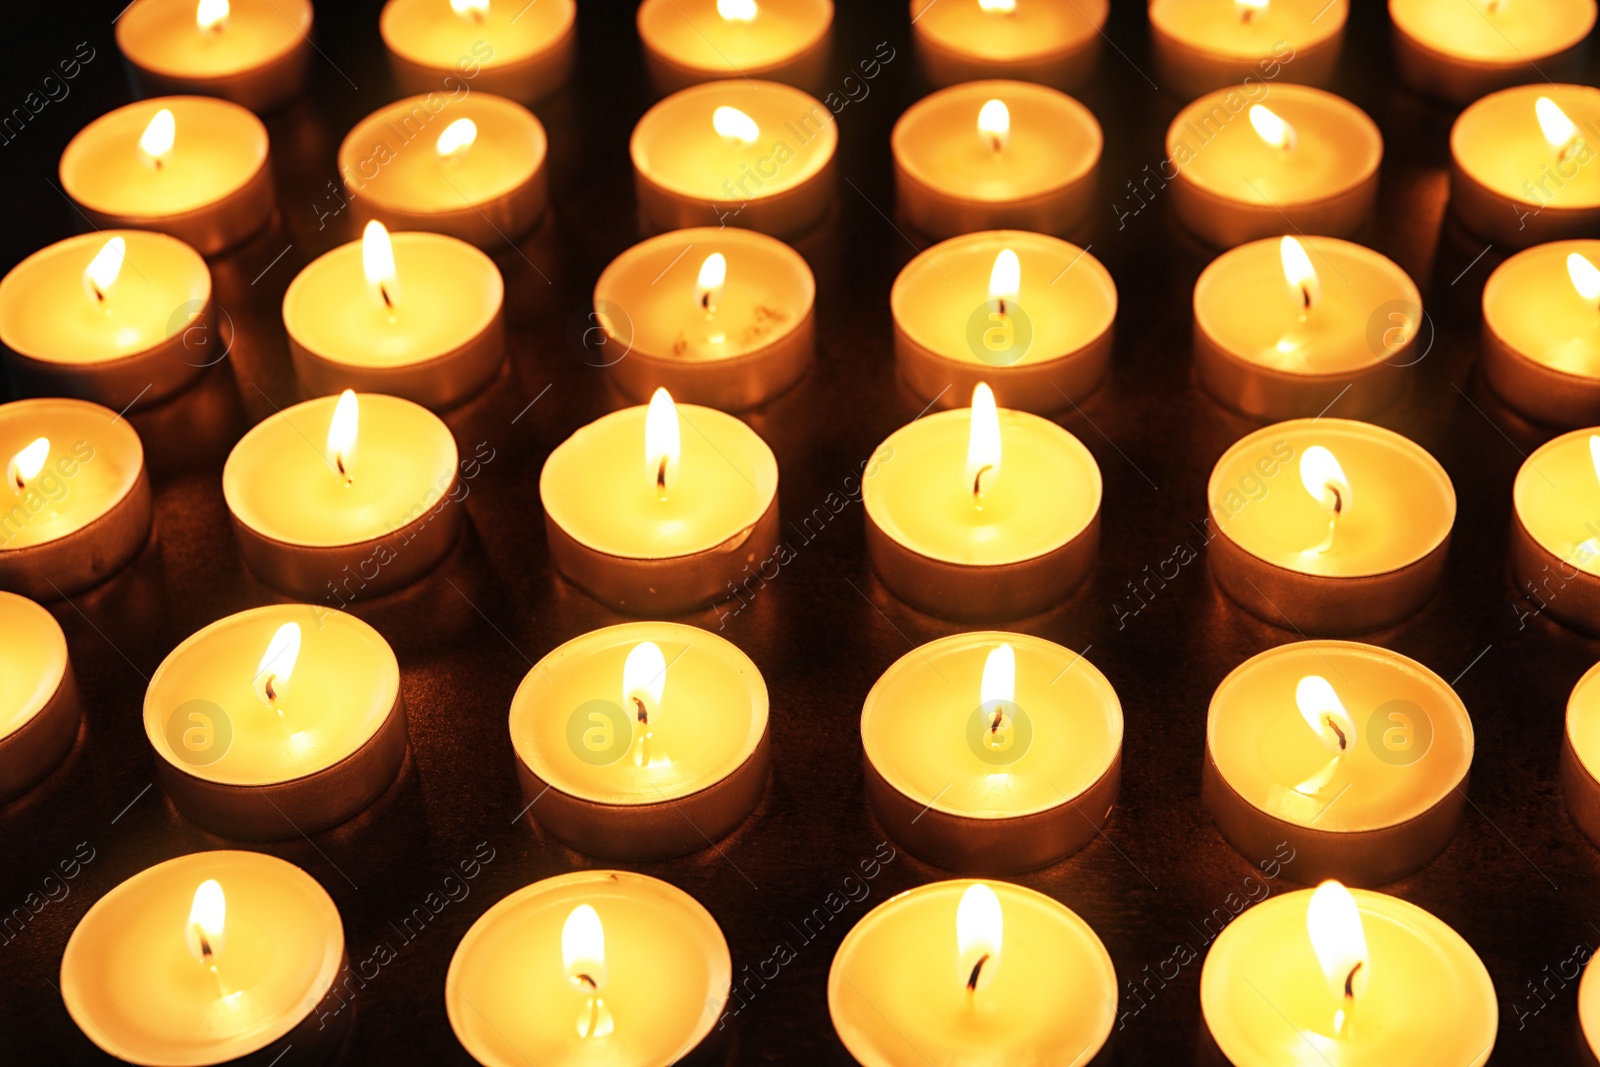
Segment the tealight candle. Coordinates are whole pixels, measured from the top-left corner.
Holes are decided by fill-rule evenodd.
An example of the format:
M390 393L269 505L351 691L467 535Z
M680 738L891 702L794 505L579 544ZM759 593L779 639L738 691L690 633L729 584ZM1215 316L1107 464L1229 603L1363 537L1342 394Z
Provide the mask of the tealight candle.
M141 441L129 423L107 408L82 400L42 398L0 404L0 463L4 463L4 483L0 485L0 587L41 601L66 597L101 583L130 562L148 542L152 519L152 500Z
M1382 884L1414 873L1445 848L1460 823L1466 801L1466 782L1474 748L1473 726L1465 706L1450 686L1426 667L1398 653L1360 643L1322 640L1291 643L1260 653L1233 670L1216 689L1208 714L1204 796L1222 834L1249 860L1260 863L1286 842L1294 849L1293 879L1306 883L1329 877L1360 885Z
M1045 86L1016 81L978 81L939 90L912 105L896 123L891 135L898 205L913 225L934 239L978 230L1015 229L1065 235L1082 223L1096 206L1094 192L1103 144L1102 131L1092 112L1071 97Z
M264 124L249 110L227 101L202 97L177 96L150 99L127 105L98 118L73 137L60 158L60 176L63 189L95 229L131 228L166 232L185 241L204 255L213 255L252 236L266 224L275 209L275 191L268 160L268 136Z
M1531 453L1514 479L1512 527L1508 550L1511 572L1520 589L1554 619L1585 632L1600 633L1600 429L1580 429L1555 438Z
M86 1036L109 1055L149 1067L191 1067L238 1062L315 1063L332 1056L346 1032L350 1012L327 1011L340 1003L335 982L346 959L343 926L335 902L311 876L288 862L256 852L220 850L188 854L151 866L121 883L91 906L70 936L61 963L60 990L68 1012Z
M1600 969L1586 964L1578 993L1578 1011L1584 1052L1588 1057L1584 1067L1592 1067L1596 1063L1600 1063L1600 976ZM1593 963L1594 958L1591 954L1589 963Z
M1239 439L1216 463L1208 484L1208 503L1216 534L1209 543L1212 571L1220 587L1247 610L1275 624L1313 635L1353 634L1381 629L1414 614L1430 596L1442 574L1456 512L1455 492L1447 473L1427 451L1399 434L1367 423L1332 418L1279 422Z
M705 1043L723 1012L733 976L728 944L714 919L694 898L669 884L632 871L575 871L536 882L499 901L472 925L454 953L446 978L446 1010L457 1039L478 1062L489 1067L525 1067L530 1063L560 1067L600 1063L663 1067L676 1063Z
M912 1063L1088 1063L1106 1043L1116 1018L1118 977L1103 943L1084 919L1057 901L1031 889L1009 883L950 880L917 887L881 903L850 930L836 952L828 976L828 1006L835 1030L848 1052L865 1067L898 1067Z
M1567 708L1560 766L1560 777L1567 808L1574 822L1594 842L1600 843L1600 664L1586 672L1573 688Z
M1543 244L1511 256L1492 273L1483 291L1483 335L1481 365L1486 380L1514 409L1539 422L1565 427L1600 424L1600 241L1584 240Z
M603 332L603 360L623 392L636 401L647 401L656 388L666 388L677 400L733 411L755 408L793 385L813 365L815 277L798 252L776 239L745 229L704 227L661 234L627 250L607 267L595 285L594 308Z
M151 678L143 706L145 732L158 758L158 776L176 807L193 821L227 837L276 840L314 833L345 821L373 802L397 776L406 750L407 733L396 656L378 632L356 617L323 607L289 604L254 608L221 619L196 632L170 652Z
M33 601L10 593L0 592L0 803L15 798L47 776L67 755L77 737L82 712L64 633L52 615Z
M1101 33L1109 13L1109 0L1086 0L1064 5L1036 0L956 0L947 4L936 0L911 0L911 24L918 57L927 80L936 87L992 78L1037 82L1065 90L1086 84L1094 70Z
M1368 248L1333 238L1288 236L1251 242L1225 252L1201 273L1194 290L1194 354L1199 379L1214 396L1244 414L1265 419L1317 416L1338 402L1340 415L1360 419L1392 404L1407 382L1404 370L1417 360L1412 351L1422 319L1421 296L1414 282L1396 263Z
M445 235L420 232L390 235L380 222L368 222L362 240L341 246L313 261L291 282L284 297L283 317L297 374L308 392L316 396L349 389L385 393L435 408L447 408L478 391L499 367L504 352L503 279L493 260L472 245Z
M1331 93L1300 85L1274 85L1269 104L1249 104L1237 90L1220 90L1199 99L1180 112L1167 132L1167 154L1176 175L1171 183L1174 213L1187 228L1211 244L1225 248L1288 231L1349 238L1373 212L1383 148L1380 130L1360 108Z
M656 230L731 224L782 237L798 235L819 222L832 204L838 132L833 114L819 101L799 89L773 82L737 79L695 85L662 99L640 118L630 140L637 198L643 223Z
M1349 6L1347 0L1152 0L1149 6L1153 52L1160 82L1189 98L1223 87L1250 82L1290 81L1321 86L1330 82L1337 64Z
M953 406L962 403L980 382L987 382L1001 407L1046 414L1083 400L1100 384L1109 368L1117 303L1116 285L1104 265L1083 248L1047 235L1016 231L988 231L956 237L922 251L899 273L891 292L898 374L924 402Z
M22 393L78 397L124 411L131 404L147 406L173 395L191 382L211 360L188 350L189 336L206 336L211 328L212 277L202 257L182 241L158 233L126 230L79 235L53 244L22 261L0 281L0 354L13 385Z
M778 542L778 465L768 445L739 419L711 408L674 404L666 390L658 390L649 404L615 411L578 430L550 454L541 473L539 487L552 561L564 576L609 606L635 614L678 614L730 597L745 568L772 557Z
M258 577L278 590L307 600L346 603L359 596L376 596L408 585L434 568L454 544L464 519L456 494L458 450L450 429L429 410L395 396L346 393L309 400L275 413L248 431L232 450L223 470L223 490L244 561Z
M1394 31L1396 66L1403 81L1420 92L1462 105L1489 93L1519 83L1562 79L1579 74L1583 42L1596 22L1596 0L1483 0L1464 12L1455 0L1389 0L1389 12Z
M1201 972L1200 997L1207 1037L1233 1067L1289 1067L1305 1063L1308 1055L1331 1065L1426 1063L1440 1067L1480 1067L1488 1061L1498 1032L1498 1008L1493 984L1481 960L1460 935L1430 913L1399 898L1329 882L1320 887L1276 895L1253 906L1229 923L1211 946Z
M765 79L815 90L825 77L833 12L833 0L643 0L637 11L637 26L652 80L661 91L670 92L708 80L735 78Z
M1451 132L1451 206L1466 227L1484 239L1504 247L1523 248L1550 241L1587 236L1600 226L1600 174L1584 165L1596 156L1592 141L1600 144L1600 88L1542 83L1500 90L1473 103L1456 119Z
M559 89L569 76L576 57L576 0L546 0L537 4L507 0L387 0L379 24L396 82L404 93L421 94L462 89L503 96L529 106Z
M357 219L376 219L397 230L429 230L451 236L493 250L530 231L547 207L546 134L538 119L519 103L475 91L458 99L435 93L407 98L381 108L355 126L342 143L337 161Z
M568 641L544 657L525 678L512 701L509 724L523 790L540 825L569 846L590 855L637 861L666 858L706 848L741 824L762 796L770 766L767 689L758 669L744 653L718 635L691 626L662 622L636 622L607 627Z
M866 698L861 717L867 795L879 822L895 841L926 862L962 873L1011 874L1050 865L1093 841L1111 812L1119 788L1123 718L1120 702L1108 679L1082 657L1050 641L1014 632L962 633L930 642L901 657L883 674Z
M136 0L116 18L115 39L144 95L191 94L220 97L259 112L271 111L301 93L312 49L311 38L313 12L310 0Z
M1034 414L996 407L991 391L981 383L973 392L972 407L924 416L893 433L874 454L885 458L863 482L868 553L883 583L899 598L926 612L954 619L1017 618L1043 611L1064 599L1091 569L1097 552L1102 484L1099 468L1089 450L1068 431Z

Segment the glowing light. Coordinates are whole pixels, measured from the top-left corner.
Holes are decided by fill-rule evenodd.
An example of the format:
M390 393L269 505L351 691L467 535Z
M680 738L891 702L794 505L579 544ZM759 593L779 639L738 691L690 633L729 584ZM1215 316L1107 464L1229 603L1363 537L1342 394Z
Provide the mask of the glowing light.
M489 10L489 0L450 0L450 5L454 13L459 17L481 24L486 18Z
M175 120L171 110L163 108L154 115L139 139L139 147L144 157L149 164L157 169L162 169L175 142Z
M1296 303L1305 311L1309 311L1318 301L1321 295L1320 279L1304 248L1298 240L1291 236L1284 236L1281 241L1280 254L1285 278Z
M87 293L97 304L105 301L107 292L120 275L126 255L126 243L123 237L117 236L109 239L96 254L83 272L82 279Z
M1582 299L1589 302L1600 301L1600 270L1583 254L1574 252L1567 257L1567 266L1569 277L1574 288Z
M474 121L468 118L460 118L450 123L439 136L436 142L436 152L442 160L458 160L473 146L479 132Z
M1268 144L1287 151L1294 147L1297 139L1294 127L1264 105L1252 105L1249 111L1250 122L1259 136Z
M1269 5L1269 0L1235 0L1236 9L1242 22L1249 23L1258 15L1265 13Z
M997 152L1003 151L1008 146L1011 126L1009 110L1003 100L991 99L981 106L977 119L977 128L979 136Z
M623 704L641 724L654 725L657 720L664 687L667 665L662 651L655 643L646 641L634 646L626 658L622 674Z
M713 313L720 302L724 291L727 269L725 256L718 251L707 257L702 264L698 274L695 293L696 303L708 314Z
M714 129L720 136L748 144L753 144L760 136L759 126L751 117L739 109L728 106L719 106L714 110L712 120Z
M1560 107L1548 97L1542 96L1535 101L1536 116L1543 135L1562 161L1568 159L1583 143L1576 126Z
M327 435L325 456L330 466L349 483L352 479L353 463L358 435L359 421L359 404L355 392L347 389L341 395L336 405Z
M1329 450L1318 444L1307 448L1301 459L1300 470L1302 483L1307 492L1327 510L1329 515L1329 526L1326 538L1310 551L1321 553L1331 547L1339 517L1350 504L1352 497L1351 488L1339 462Z
M39 437L14 455L9 462L7 468L7 481L17 493L21 493L42 469L50 451L50 443L47 437Z
M756 18L758 11L755 0L717 0L717 12L725 20L731 22L749 22Z
M663 388L658 388L653 394L646 414L645 433L645 456L647 472L661 496L665 497L669 487L675 480L680 455L681 435L678 412L668 392Z
M268 705L277 709L287 690L302 645L302 632L298 623L290 622L281 625L274 634L261 659L254 681L254 686L258 696Z
M1302 716L1324 746L1336 754L1343 754L1354 743L1357 726L1330 683L1322 676L1310 675L1301 678L1296 689L1296 704Z
M391 238L385 226L377 220L370 220L363 230L362 249L363 270L371 294L375 302L392 311L399 305L399 286Z
M979 0L980 9L984 12L1002 14L1014 14L1016 6L1016 0Z
M196 24L201 33L218 32L224 29L231 12L229 0L199 0L196 11Z
M999 702L1009 703L1014 701L1015 685L1015 654L1011 645L1003 643L991 650L986 659L980 687L981 703L986 706Z
M1335 996L1342 999L1343 1007L1335 1013L1335 1027L1340 1030L1347 1023L1354 1000L1365 991L1369 975L1367 946L1359 908L1350 892L1339 881L1329 880L1319 885L1312 895L1307 912L1307 927L1313 950Z
M999 965L1003 935L1003 918L999 901L993 890L984 883L975 882L965 890L958 904L956 923L958 977L970 992L979 992L990 984Z
M991 272L989 287L990 300L997 304L1001 313L1005 313L1008 302L1014 302L1020 290L1021 276L1020 262L1015 252L1007 247L998 253Z
M980 507L983 496L991 488L1000 470L1002 451L997 409L991 388L985 383L980 383L975 387L972 400L968 450L966 464L966 483Z
M199 885L194 894L186 928L186 944L193 957L205 966L214 967L216 958L220 956L224 948L225 936L226 900L222 888L217 881L208 879Z
M613 1031L613 1019L599 996L607 981L604 929L597 912L589 904L580 904L570 913L563 926L561 940L563 961L569 986L586 997L586 1006L576 1022L579 1037L588 1038L604 1037Z

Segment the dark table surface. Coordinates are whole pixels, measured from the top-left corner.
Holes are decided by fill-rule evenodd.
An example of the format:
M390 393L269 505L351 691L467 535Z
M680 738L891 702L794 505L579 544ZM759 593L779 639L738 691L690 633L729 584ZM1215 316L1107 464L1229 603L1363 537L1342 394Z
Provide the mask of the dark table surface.
M463 932L496 900L539 877L602 864L560 846L524 817L505 720L510 698L532 662L564 640L619 619L551 572L535 485L544 456L577 427L622 404L578 341L598 271L639 237L626 140L653 95L644 79L630 3L582 0L579 71L565 94L538 110L552 132L553 214L536 234L496 256L507 277L511 356L496 386L447 418L466 450L486 441L496 457L471 486L468 533L438 573L406 592L358 608L397 648L411 727L410 756L399 781L367 814L317 837L263 848L312 872L339 904L353 960L387 945L396 956L361 993L342 1063L469 1063L444 1015L444 971ZM1112 379L1064 423L1094 451L1106 479L1102 555L1090 581L1056 610L1013 626L1087 653L1118 689L1126 714L1123 793L1104 837L1064 862L1017 880L1066 902L1098 931L1126 983L1114 1052L1126 1064L1190 1062L1199 1028L1198 961L1164 982L1149 979L1183 942L1203 950L1199 927L1255 870L1220 838L1200 798L1205 713L1214 686L1246 657L1294 638L1229 603L1203 566L1188 566L1134 617L1118 617L1126 585L1194 539L1212 462L1253 424L1219 406L1193 383L1189 353L1191 285L1214 253L1180 231L1159 191L1134 215L1127 185L1161 161L1164 128L1181 102L1154 82L1142 2L1118 0L1096 82L1081 95L1106 128L1102 206L1087 239L1118 281L1121 301ZM1454 683L1473 715L1477 744L1467 820L1447 850L1418 874L1385 888L1441 916L1474 946L1494 979L1501 1012L1495 1064L1573 1063L1578 1050L1572 958L1600 945L1600 855L1567 817L1556 778L1569 687L1597 657L1597 644L1524 612L1504 566L1512 479L1525 453L1549 435L1502 412L1475 371L1481 285L1504 254L1465 234L1447 211L1448 112L1411 96L1394 81L1383 4L1359 0L1334 88L1374 116L1386 136L1380 214L1363 240L1400 262L1420 284L1436 336L1408 398L1379 421L1422 442L1451 473L1460 509L1443 588L1417 617L1370 640L1414 657ZM147 676L182 638L225 614L278 599L242 568L220 491L221 464L244 429L297 397L278 311L285 285L308 260L354 235L346 216L331 217L338 140L362 116L396 96L377 31L378 0L319 3L313 90L269 123L281 198L273 229L213 264L219 299L238 332L232 352L190 393L131 419L146 441L156 496L155 538L130 568L104 587L50 608L64 627L86 703L86 728L67 762L36 790L0 809L0 912L22 905L66 859L93 854L24 928L0 945L0 1061L23 1063L95 1062L99 1053L69 1020L55 985L70 930L95 900L143 867L189 851L229 846L176 814L155 780L139 711ZM861 508L847 508L721 630L759 665L771 690L774 775L755 815L716 850L638 868L692 892L724 928L738 972L788 941L798 954L733 1021L738 1062L807 1064L845 1059L829 1022L823 989L833 951L850 926L888 895L944 876L902 852L809 944L792 931L884 838L864 802L857 722L862 699L881 671L916 644L963 629L899 605L865 563ZM894 275L926 240L895 218L888 133L901 111L925 91L910 50L905 5L895 0L846 0L838 8L830 85L857 96L840 112L840 182L831 218L800 244L817 274L818 367L794 390L749 417L780 460L782 511L797 516L822 503L881 439L922 407L895 382L888 294ZM79 228L54 176L60 149L90 119L130 99L110 26L122 1L11 5L5 16L0 112L21 104L65 58L94 51L77 76L0 148L3 267ZM408 942L395 926L485 841L494 856L472 887ZM872 82L843 81L882 41L896 53ZM718 628L712 611L686 620Z

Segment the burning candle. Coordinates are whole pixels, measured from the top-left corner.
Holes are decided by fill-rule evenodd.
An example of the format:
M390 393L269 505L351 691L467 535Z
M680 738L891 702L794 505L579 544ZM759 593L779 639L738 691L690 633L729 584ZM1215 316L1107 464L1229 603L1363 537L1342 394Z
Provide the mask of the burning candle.
M487 249L496 249L531 230L547 209L546 134L538 119L519 103L476 92L456 98L435 93L410 97L379 109L352 129L339 149L339 168L358 220L376 219L397 230L428 230L452 236Z
M312 262L291 283L284 297L283 316L297 373L307 390L316 396L349 389L390 394L437 409L450 407L478 391L499 367L503 353L503 278L492 260L472 245L448 236L421 232L390 235L380 222L368 222L362 240L343 245Z
M1454 104L1466 104L1489 93L1520 83L1575 78L1581 73L1582 44L1596 21L1596 0L1475 0L1467 11L1453 0L1388 0L1398 72L1411 88Z
M435 414L409 401L381 394L347 392L311 400L278 411L248 431L233 449L223 470L223 490L245 563L265 583L292 596L342 606L359 597L375 596L409 585L434 568L454 544L464 518L456 493L458 452L452 432Z
M1508 552L1512 574L1522 592L1543 612L1565 624L1590 633L1600 632L1600 430L1580 429L1555 438L1532 453L1519 470L1514 482L1512 528Z
M979 81L940 90L913 104L898 120L890 137L895 163L897 204L914 226L936 239L979 230L1014 229L1065 235L1084 221L1095 207L1094 193L1103 143L1102 129L1092 113L1073 98L1045 86L1013 81Z
M1451 207L1473 233L1503 247L1523 248L1556 240L1587 236L1600 224L1600 175L1585 165L1594 159L1600 116L1600 88L1539 83L1498 91L1471 104L1456 120L1451 132Z
M124 106L98 118L73 137L60 158L60 176L63 189L95 229L137 229L166 232L188 243L204 255L213 255L250 237L265 225L275 209L275 193L268 161L268 136L264 124L247 109L224 100L184 96L149 99Z
M1082 657L1050 641L1012 632L959 633L925 644L893 663L868 693L861 716L867 794L879 823L902 845L926 862L961 873L1015 874L1054 863L1094 840L1110 813L1119 787L1124 716L1111 682Z
M1152 0L1149 6L1153 51L1160 82L1188 99L1220 88L1256 82L1288 81L1321 86L1331 82L1337 63L1349 6L1346 0Z
M590 870L568 873L536 882L499 901L474 923L456 949L446 977L446 1009L457 1038L477 1062L494 1067L534 1064L566 1067L603 1062L668 1067L701 1046L721 1017L733 977L727 942L712 916L693 898L668 883L627 871Z
M150 680L143 707L145 732L158 758L158 775L176 807L194 822L230 838L279 839L314 833L348 820L375 800L397 776L406 750L406 724L395 654L377 631L354 616L321 607L289 604L255 608L217 620L186 639L165 658Z
M1233 920L1214 941L1203 966L1199 995L1208 1039L1234 1067L1286 1067L1304 1063L1308 1054L1337 1067L1369 1063L1427 1063L1444 1067L1480 1067L1488 1061L1497 1033L1498 1011L1494 987L1482 962L1460 935L1430 913L1397 897L1327 882L1317 888L1285 893L1263 900Z
M588 855L639 861L677 856L707 847L743 823L763 794L770 767L767 689L759 671L746 655L718 635L691 626L661 622L637 622L602 628L567 642L544 657L525 678L511 703L510 728L521 784L541 827L569 846Z
M1390 405L1407 385L1404 370L1420 359L1413 350L1422 318L1421 295L1411 278L1393 261L1365 247L1333 238L1288 236L1258 240L1229 250L1209 265L1196 282L1194 292L1194 355L1200 381L1223 403L1255 418L1276 419L1317 416L1338 402L1340 415L1366 417Z
M814 276L799 253L774 238L741 229L704 227L661 234L627 250L607 267L596 284L593 307L603 335L602 359L623 391L634 400L644 402L661 387L682 401L733 411L756 407L791 387L811 367L814 356Z
M544 0L536 5L507 0L387 0L379 24L396 82L403 93L470 92L503 96L529 106L558 90L569 77L576 55L576 0Z
M41 781L65 758L77 738L82 712L64 633L52 615L33 601L10 593L0 592L0 801L9 801Z
M312 6L309 0L135 0L115 20L115 38L143 95L192 94L219 97L258 112L272 111L298 95L303 87L311 52Z
M1094 70L1101 33L1109 13L1109 0L1083 0L1066 6L1035 0L957 0L948 4L935 0L911 0L911 23L918 56L928 82L939 88L969 81L996 79L1037 82L1065 91L1087 83Z
M782 237L798 235L822 220L832 202L838 133L833 114L819 101L798 89L779 83L743 79L704 83L677 92L654 105L638 122L629 141L641 218L655 230L730 224Z
M0 281L0 354L15 388L28 394L72 396L124 411L132 404L147 406L173 395L191 382L211 360L188 350L187 337L208 335L211 328L211 275L202 257L185 243L162 234L128 230L81 235L53 244L22 261Z
M1429 597L1442 574L1456 511L1455 491L1446 472L1427 451L1397 433L1367 423L1332 418L1279 422L1241 438L1216 462L1208 486L1211 569L1221 589L1256 616L1306 635L1357 634L1387 627L1416 612Z
M1085 249L1050 236L1019 231L991 231L959 236L922 251L901 271L891 292L899 375L923 401L951 406L962 402L980 382L988 382L1000 407L1046 414L1084 400L1104 378L1110 363L1118 293L1108 270Z
M1468 711L1451 687L1426 667L1398 653L1360 643L1321 640L1290 643L1256 655L1231 672L1215 690L1208 717L1204 796L1221 832L1249 861L1266 861L1286 842L1294 851L1294 878L1307 882L1333 876L1354 884L1372 885L1397 880L1420 869L1447 845L1461 821L1475 736Z
M1574 822L1594 842L1600 843L1600 664L1586 672L1573 687L1567 707L1560 770L1562 788L1568 810Z
M1483 293L1483 338L1481 363L1485 378L1514 409L1539 422L1564 427L1586 426L1600 422L1600 241L1582 240L1539 245L1510 257L1490 276Z
M1107 1040L1116 1018L1117 980L1111 958L1093 929L1079 915L1042 893L1009 883L953 880L931 883L894 896L869 912L845 937L833 959L828 978L828 1008L837 1034L852 1057L868 1067L887 1067L922 1062L1089 1063Z
M892 434L874 454L885 458L862 480L869 556L885 585L899 598L925 612L956 619L1018 618L1048 609L1063 600L1091 569L1097 552L1102 483L1097 462L1079 440L1060 426L1026 412L997 408L991 390L982 383L973 392L972 407L923 416Z
M256 852L219 850L188 854L156 864L127 879L93 904L71 933L61 963L60 990L68 1012L86 1036L110 1056L151 1067L187 1067L234 1062L253 1055L279 1064L320 1062L333 1055L345 1034L350 1012L323 1011L340 1000L334 983L346 960L342 922L334 901L310 875L288 862Z
M644 0L637 9L637 26L652 79L661 92L671 92L708 80L735 78L765 79L815 91L825 78L833 13L833 0Z
M551 559L564 576L606 604L632 614L678 614L730 597L747 570L773 558L778 546L778 468L772 452L760 436L736 418L711 408L675 404L665 390L657 390L649 404L611 413L578 430L549 455L539 479Z
M1346 238L1352 235L1373 211L1383 147L1379 129L1363 111L1338 96L1305 85L1274 85L1267 104L1251 104L1241 90L1220 90L1199 99L1180 112L1168 130L1166 144L1171 167L1177 172L1172 184L1174 213L1185 226L1212 245L1225 248L1290 231Z
M151 530L152 503L142 444L129 423L101 405L74 399L40 398L0 404L0 463L4 463L4 482L0 486L0 587L39 600L63 598L101 583L132 560L145 545Z

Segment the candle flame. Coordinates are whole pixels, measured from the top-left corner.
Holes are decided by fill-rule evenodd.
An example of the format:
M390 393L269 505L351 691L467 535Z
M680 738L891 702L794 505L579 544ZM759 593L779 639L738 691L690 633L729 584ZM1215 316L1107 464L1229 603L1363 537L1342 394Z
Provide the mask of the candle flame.
M758 12L756 0L717 0L717 12L725 20L731 22L749 22L755 19Z
M581 904L575 907L564 922L561 939L563 960L569 984L577 991L592 994L602 989L606 983L605 939L603 926L596 910L588 904Z
M1294 236L1282 237L1280 252L1284 274L1294 300L1303 312L1310 310L1321 297L1320 279L1303 246Z
M978 0L980 8L984 12L1004 14L1014 14L1016 6L1016 0Z
M966 465L966 484L979 506L985 493L991 489L1000 469L1002 453L998 414L992 391L986 383L980 382L974 389L970 414L969 444Z
M1355 739L1356 724L1330 683L1322 676L1310 675L1301 678L1296 688L1296 704L1302 716L1324 746L1336 754L1342 754L1349 750Z
M647 473L660 495L664 498L670 485L675 482L680 452L681 434L677 409L666 389L658 388L653 394L646 414L645 431L645 454Z
M1003 151L1008 146L1011 126L1009 110L1003 100L991 99L982 105L977 118L977 128L980 138L990 145L996 153Z
M489 8L489 0L450 0L450 6L456 15L462 18L481 23L487 16Z
M715 311L721 300L724 290L727 270L725 257L721 252L713 253L704 260L699 271L696 287L696 303L709 314Z
M453 160L461 158L472 146L477 138L478 130L474 121L469 118L460 118L450 123L436 140L436 151L442 160Z
M1354 999L1364 993L1368 978L1368 951L1359 907L1350 892L1337 880L1328 880L1319 885L1312 895L1307 909L1307 927L1313 950L1334 994L1343 1000L1345 1007L1339 1011L1336 1020L1342 1026Z
M353 390L346 389L341 395L336 405L327 434L325 456L329 464L348 484L352 479L353 460L357 442L359 422L359 403Z
M254 685L257 695L267 704L276 709L286 692L301 649L302 633L298 623L290 622L283 624L276 630L263 655L254 679Z
M1295 131L1292 125L1264 105L1252 105L1249 111L1250 122L1259 136L1268 144L1286 151L1293 149L1297 140Z
M1241 22L1250 23L1254 17L1265 12L1269 5L1269 0L1234 0Z
M1559 159L1564 160L1571 156L1582 143L1577 127L1560 107L1550 97L1542 96L1535 101L1536 116L1543 135L1558 155Z
M207 879L196 888L193 898L186 928L186 944L194 959L211 968L224 949L225 936L226 900L221 885L215 879Z
M986 659L980 686L981 703L986 706L998 702L1010 703L1014 701L1015 687L1015 652L1009 643L1001 643L991 650Z
M42 470L50 450L50 440L41 436L15 454L8 463L7 472L7 480L16 492L21 493L27 488L29 483Z
M983 882L975 882L965 890L959 902L956 917L957 963L958 979L971 992L979 992L990 984L999 965L1003 935L1003 917L999 900L993 890Z
M83 272L82 278L85 289L91 299L97 304L105 301L107 292L120 275L126 255L126 243L124 237L116 236L109 239L96 254Z
M175 119L171 109L161 108L151 119L139 140L139 148L149 163L158 169L162 167L175 142Z
M720 136L752 145L760 136L759 127L753 119L741 110L730 106L718 106L713 113L713 127Z
M652 726L656 723L663 694L667 665L662 651L655 643L646 641L632 647L625 661L622 674L623 704L639 723Z
M991 302L998 303L1000 312L1005 313L1007 303L1015 301L1020 290L1021 276L1020 260L1013 250L1006 248L998 253L991 272L989 284L989 294Z
M1600 271L1584 254L1573 252L1567 258L1567 266L1569 277L1574 288L1583 300L1590 302L1600 301Z
M364 274L371 294L375 302L392 311L397 307L399 299L398 279L391 238L385 226L377 220L371 220L364 227L362 242L362 257Z
M1332 513L1337 514L1348 508L1351 500L1351 488L1339 462L1326 447L1314 445L1307 448L1301 459L1300 468L1302 483L1308 493Z
M199 0L196 11L196 25L202 33L219 32L225 27L231 12L229 0Z

